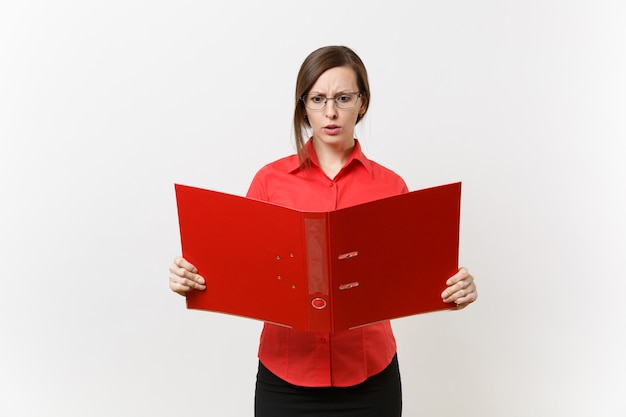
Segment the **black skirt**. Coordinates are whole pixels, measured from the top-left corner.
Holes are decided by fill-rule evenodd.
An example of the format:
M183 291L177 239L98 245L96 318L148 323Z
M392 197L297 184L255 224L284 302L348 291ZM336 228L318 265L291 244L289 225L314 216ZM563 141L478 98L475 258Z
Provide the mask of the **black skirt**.
M255 397L255 417L262 417L401 417L402 405L401 383L397 355L393 359L387 368L380 373L369 378L361 384L349 387L303 387L291 384L276 376L259 361Z

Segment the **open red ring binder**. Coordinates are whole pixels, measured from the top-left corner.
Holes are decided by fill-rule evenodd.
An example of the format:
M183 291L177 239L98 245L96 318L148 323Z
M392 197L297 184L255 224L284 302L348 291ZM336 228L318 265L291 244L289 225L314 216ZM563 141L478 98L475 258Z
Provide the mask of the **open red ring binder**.
M175 184L183 256L198 268L199 273L207 280L205 291L194 291L187 296L187 307L248 317L307 331L330 332L345 330L385 320L455 307L442 301L440 294L446 287L445 281L458 270L461 183L457 182L407 193L329 212L305 212L261 201L205 189Z

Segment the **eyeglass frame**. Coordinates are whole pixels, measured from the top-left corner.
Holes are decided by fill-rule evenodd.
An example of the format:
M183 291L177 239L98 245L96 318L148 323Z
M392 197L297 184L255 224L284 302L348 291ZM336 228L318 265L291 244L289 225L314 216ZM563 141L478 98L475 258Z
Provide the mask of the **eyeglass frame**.
M342 92L332 97L323 96L318 94L313 94L309 93L307 94L303 94L300 99L305 107L306 108L314 111L323 110L326 106L328 100L331 99L335 102L335 106L339 109L344 110L354 108L358 102L358 99L362 97L364 93L360 91L356 92ZM348 94L357 94L356 99L353 105L349 107L340 107L336 99L342 95L346 95ZM308 107L305 100L307 96L311 95L325 98L323 102L322 107L318 108L312 108Z

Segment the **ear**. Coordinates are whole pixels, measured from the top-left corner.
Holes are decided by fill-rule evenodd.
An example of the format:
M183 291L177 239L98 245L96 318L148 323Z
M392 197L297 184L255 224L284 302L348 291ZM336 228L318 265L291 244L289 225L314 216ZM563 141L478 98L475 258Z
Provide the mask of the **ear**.
M366 108L365 103L362 103L359 110L359 116L362 117L363 117L364 113L366 112Z

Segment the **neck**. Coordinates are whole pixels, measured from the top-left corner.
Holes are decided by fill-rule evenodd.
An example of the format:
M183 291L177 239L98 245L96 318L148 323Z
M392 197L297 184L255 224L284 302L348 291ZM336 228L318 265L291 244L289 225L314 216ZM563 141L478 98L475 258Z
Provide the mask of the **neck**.
M347 143L329 144L313 139L313 147L315 151L319 165L322 170L329 178L333 179L343 167L349 158L356 144L354 139Z

